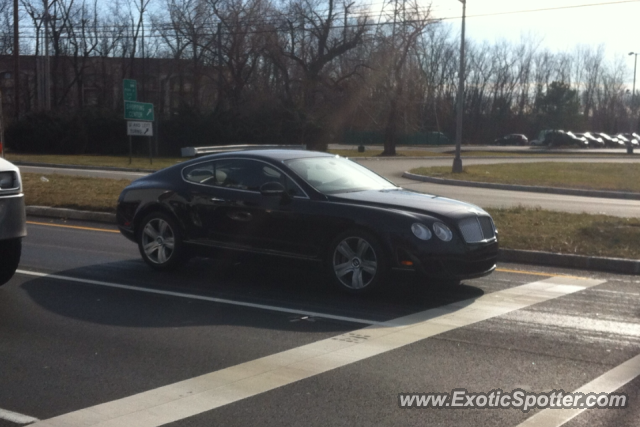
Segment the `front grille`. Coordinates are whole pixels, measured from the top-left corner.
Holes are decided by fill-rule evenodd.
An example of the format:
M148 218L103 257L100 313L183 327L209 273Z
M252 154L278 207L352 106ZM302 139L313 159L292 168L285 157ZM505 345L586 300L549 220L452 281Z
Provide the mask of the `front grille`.
M495 236L493 223L490 217L486 217L472 217L461 220L458 225L466 243L475 243L494 238Z
M483 217L478 217L482 230L483 236L484 234L485 239L490 239L494 237L495 237L495 228L492 220L491 217L485 216L481 216Z

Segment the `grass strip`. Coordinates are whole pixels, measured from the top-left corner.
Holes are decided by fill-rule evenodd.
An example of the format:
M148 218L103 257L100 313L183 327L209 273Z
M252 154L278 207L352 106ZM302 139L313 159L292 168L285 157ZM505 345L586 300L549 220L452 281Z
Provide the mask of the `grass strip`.
M500 246L504 248L543 251L559 253L632 259L640 259L640 218L622 218L603 215L575 214L519 207L504 209L487 209L494 219L499 232Z
M84 177L56 174L49 174L45 175L29 173L23 173L22 178L26 205L43 206L105 212L115 212L117 199L122 190L132 181L122 180Z
M138 169L158 170L190 159L179 157L161 157L152 159L154 164L150 164L148 157L133 157L130 164L128 156L80 155L54 155L22 154L10 152L6 154L6 159L12 162L24 162L50 164L59 164L80 166L111 167ZM528 151L463 151L463 157L536 157L540 156L565 157L569 155L575 155L575 153ZM427 150L405 149L399 146L397 158L408 157L453 157L453 146L449 152L438 152ZM330 153L352 158L363 157L379 157L382 152L382 148L368 149L360 154L355 146L353 149L335 149L329 150ZM589 154L598 154L598 157L626 157L623 153L618 154L610 153L599 153L593 151Z
M593 163L542 162L536 163L501 164L487 165L472 165L464 167L463 172L459 174L453 174L450 167L424 167L411 170L412 173L433 177L467 181L566 188L605 190L617 191L640 192L640 163Z
M574 214L516 207L507 209L487 209L493 217L499 231L500 243L502 248L545 251L561 253L634 259L640 259L640 219L615 217L602 215ZM131 181L49 174L45 176L46 180L42 180L43 175L24 173L23 180L27 205L47 206L105 212L115 212L117 198L122 190Z
M137 157L133 157L130 165L128 156L112 156L90 155L44 155L28 154L6 153L6 160L13 162L25 162L51 164L58 164L82 166L107 167L113 167L139 169L158 170L189 159L180 157L170 158L162 157L153 159L153 164L150 164L149 158Z

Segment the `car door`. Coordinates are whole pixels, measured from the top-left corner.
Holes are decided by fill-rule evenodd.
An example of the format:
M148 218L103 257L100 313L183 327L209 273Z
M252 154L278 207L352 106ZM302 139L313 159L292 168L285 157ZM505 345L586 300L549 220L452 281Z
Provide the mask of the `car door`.
M255 166L252 160L246 159L219 159L190 166L183 171L183 177L192 184L190 188L191 210L191 221L193 228L191 236L195 242L217 246L232 247L250 249L253 245L253 235L252 231L260 227L263 221L264 208L260 206L259 184L255 182L254 173Z
M314 239L309 239L307 233L316 231L312 224L313 208L308 206L309 199L302 189L280 169L272 164L261 160L239 158L233 159L229 158L205 162L185 168L183 175L185 180L192 183L190 192L191 206L191 222L193 230L190 234L194 242L218 247L305 256L314 256L318 249ZM260 193L260 187L267 182L280 182L286 189L288 194L279 196L265 196Z

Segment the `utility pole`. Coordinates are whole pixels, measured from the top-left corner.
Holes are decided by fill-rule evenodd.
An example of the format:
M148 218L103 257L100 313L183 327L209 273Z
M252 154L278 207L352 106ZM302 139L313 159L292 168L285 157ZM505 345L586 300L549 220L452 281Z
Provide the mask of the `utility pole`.
M45 9L44 18L45 36L44 40L45 46L45 58L43 82L44 84L44 107L45 111L50 111L51 107L50 73L50 66L49 43L49 24L50 20L49 9L49 0L45 0Z
M141 39L142 73L141 80L142 86L142 100L146 102L145 73L146 73L145 68L145 55L144 32L144 0L140 0L140 8L141 18L140 16L141 24Z
M636 75L637 63L637 57L639 53L634 52L630 52L629 55L635 55L634 62L633 85L631 97L631 114L630 127L629 132L632 133L634 132L634 125L633 121L634 121L635 98Z
M452 170L453 173L462 173L463 169L462 164L462 160L460 156L461 152L463 107L464 101L464 85L465 63L464 49L465 47L465 30L466 8L466 0L459 0L463 5L460 55L459 78L457 114L456 133L456 147Z
M16 120L20 119L20 62L19 39L19 17L18 0L14 0L13 5L14 35L14 83L14 111Z

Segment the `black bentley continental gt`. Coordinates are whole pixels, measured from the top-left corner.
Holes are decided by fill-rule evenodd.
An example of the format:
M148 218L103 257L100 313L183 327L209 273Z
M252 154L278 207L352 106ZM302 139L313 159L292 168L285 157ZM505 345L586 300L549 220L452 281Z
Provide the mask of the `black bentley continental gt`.
M175 268L192 256L207 256L218 250L245 252L323 262L332 282L352 294L366 292L383 283L390 269L414 270L422 273L433 284L458 284L461 280L489 275L495 268L498 251L497 231L489 214L476 206L459 201L403 189L353 161L331 154L298 150L249 150L216 154L190 160L139 179L124 189L118 200L117 219L121 233L138 244L141 256L148 265L159 270Z

